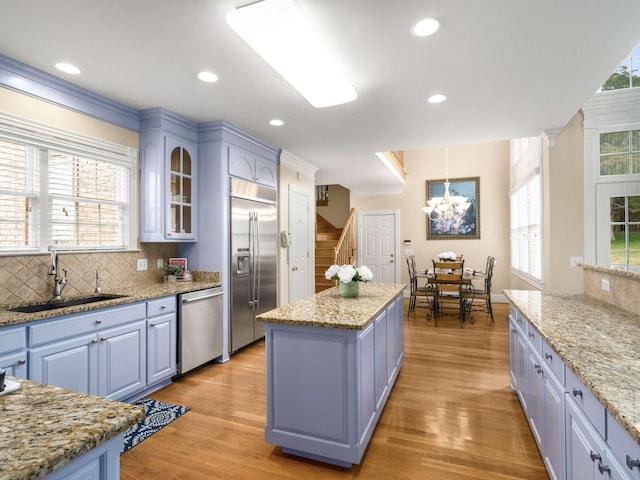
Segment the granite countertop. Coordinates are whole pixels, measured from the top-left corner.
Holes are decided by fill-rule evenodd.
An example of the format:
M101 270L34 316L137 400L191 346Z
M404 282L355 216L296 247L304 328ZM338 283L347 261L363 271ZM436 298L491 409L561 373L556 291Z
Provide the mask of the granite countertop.
M185 282L159 283L126 288L121 290L117 289L101 292L105 294L124 295L123 297L91 303L32 313L11 312L7 309L17 306L17 305L0 305L0 327L19 324L66 315L90 311L98 309L131 303L170 295L174 295L208 288L220 286L219 277L206 278L206 276L199 281ZM63 300L70 300L76 297L63 295ZM27 301L18 305L26 305Z
M0 450L2 457L0 464L0 478L23 479L38 479L65 465L77 457L121 434L130 426L144 419L144 408L12 377L6 377L12 381L22 384L19 390L0 396Z
M405 284L390 284L370 282L362 282L359 288L359 294L357 298L343 298L339 295L337 287L333 287L306 298L267 312L257 316L257 320L265 322L347 329L363 329L373 317L385 307L391 299L404 290Z
M640 316L582 295L543 293L538 291L504 290L505 295L531 323L553 349L636 441L640 444L640 348Z

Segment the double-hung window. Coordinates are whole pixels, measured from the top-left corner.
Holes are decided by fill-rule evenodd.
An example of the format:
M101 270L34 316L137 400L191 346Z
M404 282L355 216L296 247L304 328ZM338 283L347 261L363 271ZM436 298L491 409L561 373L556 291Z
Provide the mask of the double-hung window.
M49 127L20 120L1 114L0 122L0 252L15 253L41 252L50 249L81 251L92 250L121 250L133 248L135 236L135 176L137 151L127 147L81 136Z
M542 282L542 205L541 174L542 152L542 137L531 137L512 140L511 145L510 192L511 214L511 266L514 273L531 282L538 285Z

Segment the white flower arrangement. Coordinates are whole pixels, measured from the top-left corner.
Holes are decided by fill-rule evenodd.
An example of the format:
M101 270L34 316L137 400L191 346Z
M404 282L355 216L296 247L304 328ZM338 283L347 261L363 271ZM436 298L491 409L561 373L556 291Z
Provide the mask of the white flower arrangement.
M373 279L373 275L369 268L365 266L357 267L357 268L351 265L343 265L341 266L333 264L325 272L325 278L328 280L338 280L343 283L358 282L367 282Z
M438 257L440 261L447 262L453 262L456 260L457 256L455 252L449 251L447 252L443 252L438 254Z

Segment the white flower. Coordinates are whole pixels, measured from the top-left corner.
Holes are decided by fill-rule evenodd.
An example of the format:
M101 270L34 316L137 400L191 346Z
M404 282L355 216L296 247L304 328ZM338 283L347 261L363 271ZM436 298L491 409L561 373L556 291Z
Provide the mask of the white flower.
M333 264L325 272L325 279L330 280L338 280L343 283L358 282L366 282L373 279L373 275L369 268L365 266L362 266L357 268L351 265L344 265L340 266Z
M373 275L370 269L364 265L356 269L362 280L366 282L371 280L373 279Z
M443 261L455 261L457 257L456 253L451 251L447 251L449 252L443 252L439 254L438 253L438 258Z
M333 264L335 265L332 265L326 270L325 275L325 279L329 280L336 279L332 277L338 276L337 275L341 267L337 265Z
M338 273L338 275L340 282L345 283L350 283L353 279L356 274L356 270L353 266L349 265L343 265Z

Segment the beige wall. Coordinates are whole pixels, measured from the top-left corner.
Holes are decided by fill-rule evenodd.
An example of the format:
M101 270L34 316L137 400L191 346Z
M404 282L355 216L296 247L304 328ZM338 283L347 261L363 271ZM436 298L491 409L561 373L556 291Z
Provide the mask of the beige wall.
M484 269L487 256L492 255L496 257L493 285L493 291L497 294L510 287L509 194L509 162L510 150L508 141L477 144L449 146L449 178L480 176L480 214L481 238L472 240L426 240L426 216L421 209L426 204L426 180L441 179L446 177L445 152L443 146L403 152L407 178L402 195L378 197L352 197L350 205L358 211L399 209L400 213L400 242L411 240L411 247L401 246L401 282L408 283L408 274L404 257L407 248L412 249L420 266L426 267L440 252L450 250L464 255L465 266L477 269Z
M343 228L349 216L351 208L351 198L350 191L340 185L329 185L329 206L318 206L316 210L318 214L331 223L335 228Z
M309 251L313 253L314 245L314 237L315 213L314 209L315 197L315 192L314 179L301 173L293 167L286 166L286 164L281 163L279 169L279 196L278 201L279 231L290 231L289 226L289 190L291 186L308 191L312 211L309 212L309 241L310 239ZM284 305L289 303L289 276L288 253L287 248L281 247L278 242L279 247L278 270L278 305ZM310 294L314 292L315 280L314 274L315 268L315 258L313 254L310 254L309 270L308 275L309 282L308 289Z

